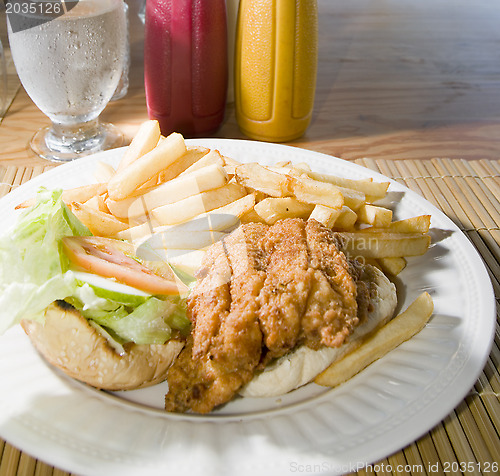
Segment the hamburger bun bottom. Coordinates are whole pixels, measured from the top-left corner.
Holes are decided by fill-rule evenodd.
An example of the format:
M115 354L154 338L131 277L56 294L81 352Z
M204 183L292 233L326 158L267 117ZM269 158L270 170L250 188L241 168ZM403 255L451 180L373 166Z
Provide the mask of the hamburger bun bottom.
M130 390L154 385L165 380L168 369L183 347L183 342L173 339L162 345L158 344L146 345L126 344L126 354L120 356L107 341L77 310L66 304L56 302L47 308L45 315L45 323L23 320L21 325L35 347L49 363L60 369L69 376L99 389L115 391L120 390Z

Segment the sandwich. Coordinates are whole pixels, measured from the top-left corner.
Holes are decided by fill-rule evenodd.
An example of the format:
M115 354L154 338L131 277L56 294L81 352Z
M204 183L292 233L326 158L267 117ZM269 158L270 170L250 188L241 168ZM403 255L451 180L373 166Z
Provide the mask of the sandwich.
M237 397L265 397L282 395L310 382L333 362L352 350L393 316L397 301L395 285L377 268L345 255L345 236L326 227L313 219L290 218L268 225L260 223L243 224L209 247L195 281L188 279L164 261L147 261L138 257L132 245L124 241L93 236L62 201L61 192L42 189L38 192L36 205L24 212L11 232L0 239L0 287L0 332L19 322L35 347L47 361L71 377L100 389L111 390L132 390L168 380L165 409L169 411L207 413Z
M169 390L164 400L167 411L207 413L238 396L253 397L279 396L310 382L333 362L358 346L364 338L386 323L393 315L397 301L395 287L383 273L375 267L347 257L343 251L346 244L342 233L336 233L313 219L292 218L277 221L274 225L251 223L241 225L227 237L211 246L208 250L187 303L192 329L185 346L167 372Z
M122 241L92 236L88 228L77 219L61 199L61 191L41 189L38 193L36 204L21 215L14 228L0 239L0 334L15 324L20 324L36 348L46 360L70 376L100 389L125 390L140 388L165 380L167 370L182 348L190 327L186 314L187 287L166 263L145 261L135 257L132 245Z

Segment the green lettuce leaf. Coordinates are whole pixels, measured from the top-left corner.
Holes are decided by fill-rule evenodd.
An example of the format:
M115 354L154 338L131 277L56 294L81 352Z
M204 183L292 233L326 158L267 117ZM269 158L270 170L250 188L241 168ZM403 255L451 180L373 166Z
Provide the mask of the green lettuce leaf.
M190 331L190 322L186 316L185 304L183 300L173 297L168 300L160 299L153 296L143 300L139 305L131 306L109 299L100 297L92 286L85 284L78 288L72 297L65 300L79 310L84 317L96 323L110 333L119 343L133 342L137 344L164 344L171 336L172 328L179 330L183 335Z
M110 329L116 334L127 341L131 341L137 344L164 344L171 336L171 328L167 323L165 317L172 312L176 307L174 303L152 297L144 303L135 308L132 312L124 315L119 312L114 312L100 313L95 312L91 314L84 312L84 315L105 328Z
M43 312L54 300L63 299L73 293L76 288L76 282L72 272L66 273L69 263L61 249L61 238L70 235L91 235L90 231L74 216L61 199L62 190L49 191L43 188L38 192L36 205L24 212L19 218L14 228L0 238L0 333L24 319L30 319L43 322Z

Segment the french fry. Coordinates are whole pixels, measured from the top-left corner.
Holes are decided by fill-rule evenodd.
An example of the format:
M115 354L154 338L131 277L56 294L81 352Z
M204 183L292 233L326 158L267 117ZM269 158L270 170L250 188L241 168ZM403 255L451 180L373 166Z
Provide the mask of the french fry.
M359 191L338 186L335 186L342 194L344 201L344 205L350 207L353 211L357 211L360 207L364 205L366 201L366 198L365 194Z
M224 161L219 151L215 150L211 150L197 161L195 162L178 176L183 176L205 167L216 164L222 167L225 165Z
M100 196L94 196L85 202L85 204L86 206L95 210L99 210L99 204L98 197Z
M354 226L357 220L357 214L347 206L343 206L338 217L337 218L334 223L333 228L339 230L351 230Z
M235 173L236 167L230 164L226 164L225 163L224 168L226 172L231 178L235 176Z
M311 171L304 166L308 164L296 164L298 165L290 166L270 167L271 170L277 173L289 175L291 182L291 187L292 191L297 181L301 181L305 184L309 184L309 188L315 187L323 190L324 201L329 194L338 192L332 192L334 188L341 192L343 199L343 204L355 211L366 202L366 197L364 193L360 191L336 185L332 188L332 184L311 178L309 172ZM302 201L308 201L303 196Z
M389 227L391 232L408 233L414 233L418 232L422 233L426 233L429 231L431 220L431 215L420 215L422 216L413 217L397 221L392 222Z
M152 221L152 217L148 217L151 221L146 221L118 232L116 233L115 238L117 239L129 241L133 243L142 242L144 238L149 236L154 233L154 227Z
M109 198L106 200L106 204L111 213L115 216L122 219L135 219L147 216L148 212L147 204L143 200L143 194L136 197L131 197L121 200L113 200Z
M340 208L335 208L327 207L323 205L316 205L310 215L308 219L314 219L328 228L332 228L335 222L341 213L342 209Z
M220 231L202 230L185 230L175 226L166 228L165 230L156 232L144 241L150 249L157 250L179 249L192 250L203 249L220 240L228 234Z
M392 219L392 210L386 208L373 205L369 204L364 204L357 210L358 218L360 222L372 225L375 227L386 228L390 226Z
M431 239L429 235L417 233L412 234L390 233L383 233L347 232L343 234L345 241L343 251L352 257L361 256L367 258L385 258L402 257L423 255L430 246Z
M112 165L102 161L99 161L96 165L93 175L95 180L100 183L107 183L116 172Z
M370 196L373 200L384 198L387 192L389 186L389 182L374 182L371 180L354 180L310 171L306 174L311 178L320 181L330 183L334 185L358 191L364 193L366 196Z
M72 202L78 202L82 203L87 201L95 195L99 195L105 192L108 186L104 183L95 183L93 184L85 185L70 189L63 190L61 197L64 203L68 204ZM36 204L36 199L32 198L25 201L17 205L15 209L20 209L27 208L32 206Z
M285 162L280 165L276 164L272 166L266 166L267 169L271 171L282 175L286 175L303 176L304 172L298 170L294 170L290 162Z
M90 207L103 212L109 214L110 212L105 202L105 198L104 194L102 195L96 195L85 202L84 202L86 206Z
M293 165L293 168L300 171L308 173L311 172L311 167L306 162L302 162Z
M123 200L116 200L108 199L106 203L111 212L117 217L128 219L147 215L152 209L178 201L205 191L221 187L227 183L228 177L223 167L218 164L213 164L202 168L198 169L187 175L181 175L152 189L138 197L133 197Z
M86 201L85 204L86 206L105 213L112 214L106 204L106 200L103 195L96 195L96 196L91 198L91 199Z
M176 225L159 225L153 221L153 217L149 217L150 221L140 224L118 233L116 238L131 241L136 243L156 232L160 232L173 227L181 228L186 231L199 231L203 230L222 231L229 229L238 223L241 216L253 209L255 202L255 198L253 194L249 194L224 206L215 209L209 212L198 215L189 220Z
M226 166L228 165L232 165L234 167L241 165L241 162L239 162L231 157L223 156L223 159Z
M160 138L161 134L158 121L154 120L149 120L142 123L125 152L117 168L117 173L128 167L133 162L155 148Z
M184 199L177 202L161 206L152 210L151 214L156 221L162 225L174 225L191 219L196 216L213 210L228 204L243 197L247 194L244 188L238 184L230 183L222 187L204 192Z
M235 171L237 166L241 165L241 163L236 161L233 159L226 156L222 156L222 157L224 161L224 167L229 176L233 176L235 175Z
M287 176L273 171L256 163L246 163L235 168L235 176L238 183L253 190L260 191L272 197L282 197L289 195L288 184L288 180Z
M371 228L367 228L363 231L370 232L379 233L382 231L388 231L392 233L427 233L430 227L431 215L422 215L420 216L412 217L392 222L389 225L386 229L382 229L375 227Z
M395 257L393 258L380 258L377 260L380 265L381 269L385 272L394 276L396 276L406 267L407 263L404 257Z
M110 199L119 200L129 197L131 193L153 177L170 164L174 162L187 152L183 136L177 133L172 133L151 151L135 160L127 167L117 172L111 179L108 184L108 192Z
M154 187L158 185L158 178L159 174L157 174L151 178L133 192L131 195L140 195L149 189Z
M308 172L312 171L308 164L301 162L303 163L294 164L290 161L282 161L284 162L279 162L273 165L268 167L269 169L274 171L278 173L290 175L299 177L303 176L308 177Z
M299 201L315 205L317 204L340 209L344 203L344 199L340 190L335 186L325 182L321 182L307 178L300 178L290 176L290 189L292 193Z
M105 183L96 183L65 190L63 190L62 195L62 200L67 204L73 202L84 202L96 195L100 195L105 192L107 187Z
M164 232L170 232L174 231L177 233L220 232L226 231L234 226L239 221L237 214L222 212L219 210L229 210L230 205L235 212L235 204L251 196L246 196L226 206L215 209L210 212L196 216L189 220L176 225L170 225L157 227L153 228L155 233ZM182 246L177 247L182 249Z
M242 224L251 223L261 223L266 224L266 222L261 216L257 214L255 210L253 208L249 211L242 215L240 220Z
M412 337L423 329L433 313L433 302L431 296L427 293L422 293L407 309L367 338L359 347L332 364L324 371L316 377L315 383L325 386L334 387L346 381Z
M271 197L263 200L256 204L254 208L255 212L268 224L272 225L281 219L301 217L302 218L307 217L312 211L314 207L310 204L300 202L296 198L292 197L275 198Z
M167 259L169 263L178 269L189 275L194 276L197 270L201 268L202 264L205 254L205 250L194 250L190 251L186 250L166 250L167 255Z
M241 216L253 208L255 204L255 197L253 193L242 197L221 207L212 210L208 212L196 216L189 220L173 226L177 229L181 229L185 231L201 231L205 230L216 231L224 231L233 227L238 223L240 215ZM166 227L155 227L155 232L161 228L165 229Z
M108 214L112 214L111 213L109 209L106 204L107 194L107 193L98 196L98 209L103 212Z
M280 161L273 165L276 167L279 168L291 168L293 165L291 161L289 160L285 160L287 161Z
M233 216L239 218L253 209L255 204L255 194L248 194L238 199L223 206L216 208L205 214L199 215L194 218L200 218L206 216L222 215Z
M157 179L158 184L166 182L178 176L188 168L209 153L210 149L198 146L186 146L186 153L184 154L174 162L168 165L166 168L159 172Z
M78 219L89 228L89 229L93 235L105 237L115 237L116 234L128 228L128 224L121 221L112 215L100 211L77 202L74 202L69 205L71 210Z

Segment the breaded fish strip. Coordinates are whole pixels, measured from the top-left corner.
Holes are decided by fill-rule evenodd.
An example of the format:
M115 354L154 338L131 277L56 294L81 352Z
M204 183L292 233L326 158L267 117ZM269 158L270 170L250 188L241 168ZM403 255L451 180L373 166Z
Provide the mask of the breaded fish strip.
M250 224L240 228L223 241L214 253L212 262L208 263L207 272L196 289L195 300L188 310L199 313L195 320L196 324L192 342L187 345L168 373L169 390L165 400L166 409L172 411L186 411L190 409L196 412L205 413L232 398L239 388L251 379L260 360L262 347L262 336L257 315L258 306L257 299L265 279L259 242L267 230L266 225ZM222 313L216 319L211 315L201 314L200 309L212 306L208 312L215 315L214 307ZM209 279L210 273L214 273L214 269L221 271L217 280ZM220 278L230 272L230 278L227 283ZM213 302L217 295L223 302ZM209 289L214 285L218 285L217 289ZM197 326L201 327L200 332L195 331ZM207 319L208 325L202 322Z

